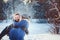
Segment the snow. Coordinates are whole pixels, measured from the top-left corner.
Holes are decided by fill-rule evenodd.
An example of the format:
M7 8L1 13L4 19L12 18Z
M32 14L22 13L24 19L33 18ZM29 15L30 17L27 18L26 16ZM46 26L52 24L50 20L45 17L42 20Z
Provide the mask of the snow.
M48 34L36 34L34 35L26 35L24 39L27 40L60 40L60 35ZM9 40L8 36L6 36L1 40Z
M60 35L57 35L49 33L49 29L51 25L47 23L31 23L33 22L29 23L29 34L25 36L25 40L60 40ZM13 22L12 21L6 22L8 23L4 22L0 23L0 32L7 26L11 24ZM3 37L2 40L9 40L9 37L7 35Z
M48 34L37 34L35 35L29 35L25 37L25 40L60 40L60 35Z

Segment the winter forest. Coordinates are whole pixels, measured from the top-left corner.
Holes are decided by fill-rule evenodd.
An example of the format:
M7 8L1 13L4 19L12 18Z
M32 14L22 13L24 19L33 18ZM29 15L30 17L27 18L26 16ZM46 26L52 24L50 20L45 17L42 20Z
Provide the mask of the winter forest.
M55 16L59 16L59 12L60 8L59 9L60 5L59 6L60 2L59 0L9 0L3 1L5 0L0 0L0 11L1 9L0 13L1 15L0 16L0 20L3 20L8 18L9 19L11 18L11 14L12 14L18 11L19 13L23 14L23 13L28 15L32 17L30 18L39 19L45 19L50 18L55 18ZM8 16L9 16L10 17L8 17ZM53 16L54 17L52 17L52 16Z
M13 14L17 12L20 13L22 16L23 14L29 17L31 23L30 23L30 29L29 29L31 33L31 36L32 34L42 34L42 33L47 33L47 32L52 34L60 34L60 0L0 0L0 24L4 24L3 22L4 22L4 20L7 20L6 22L8 23L8 20L12 20L12 16L13 16ZM31 37L29 37L30 38L30 40L33 40L33 39L31 39ZM52 39L52 40L55 40L55 39ZM36 32L33 31L35 30ZM60 40L59 38L58 40ZM12 21L11 21L12 24ZM43 25L45 25L43 26ZM46 26L44 27L44 26ZM41 31L41 30L43 30ZM46 40L44 39L44 40ZM6 23L5 23L6 24ZM9 23L10 24L10 23ZM36 25L35 25L36 24ZM6 26L6 25L5 26ZM37 27L38 26L38 27ZM33 29L34 28L34 29ZM40 28L40 29L39 28ZM47 30L47 31L46 30ZM40 31L40 32L39 31ZM33 33L34 32L34 33ZM55 36L55 35L54 35ZM60 37L60 36L59 36ZM26 40L26 39L25 39ZM28 39L29 40L29 39ZM39 39L40 40L40 39Z

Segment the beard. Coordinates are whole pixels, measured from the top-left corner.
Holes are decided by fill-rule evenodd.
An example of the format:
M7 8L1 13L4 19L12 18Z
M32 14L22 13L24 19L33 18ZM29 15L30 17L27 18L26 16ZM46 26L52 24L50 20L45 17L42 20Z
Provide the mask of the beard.
M16 19L18 20L15 20L15 22L19 22L20 19Z

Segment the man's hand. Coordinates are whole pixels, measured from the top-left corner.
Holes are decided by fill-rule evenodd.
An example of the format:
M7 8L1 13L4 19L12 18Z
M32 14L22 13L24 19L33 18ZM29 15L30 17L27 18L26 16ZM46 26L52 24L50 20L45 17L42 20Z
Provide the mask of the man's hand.
M25 31L26 34L29 34L28 29L24 27L22 27L22 30Z

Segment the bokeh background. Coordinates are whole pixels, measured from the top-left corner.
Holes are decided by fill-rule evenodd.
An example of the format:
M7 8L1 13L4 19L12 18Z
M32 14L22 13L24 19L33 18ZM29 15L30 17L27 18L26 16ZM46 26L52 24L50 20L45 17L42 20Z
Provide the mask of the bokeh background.
M21 14L22 16L23 14L26 15L28 18L29 16L29 35L27 36L26 34L25 40L41 40L39 39L44 40L60 40L59 36L60 38L59 33L60 35L60 0L0 0L0 34L1 32L5 27L11 25L9 24L13 23L12 15L17 12ZM9 40L8 36L7 36L2 39L3 40Z

